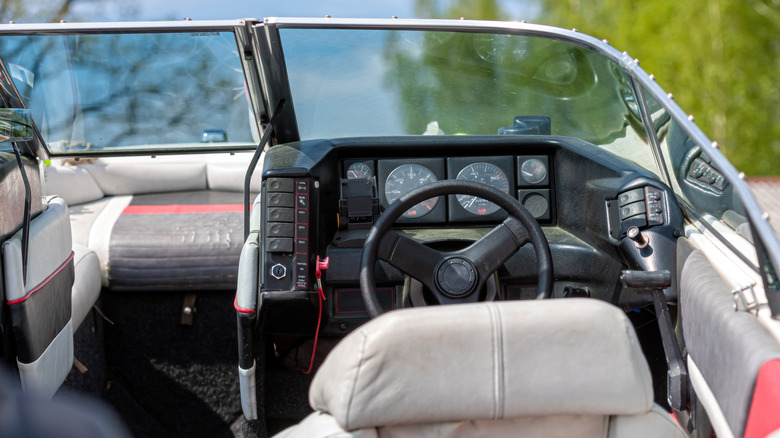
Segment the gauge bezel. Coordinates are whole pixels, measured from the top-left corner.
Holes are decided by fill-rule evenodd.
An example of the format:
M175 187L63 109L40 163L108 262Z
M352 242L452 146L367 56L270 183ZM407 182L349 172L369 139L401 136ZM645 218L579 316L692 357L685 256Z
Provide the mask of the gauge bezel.
M407 164L413 164L420 165L429 169L438 180L442 180L446 179L445 166L445 161L441 158L411 158L409 159L386 159L377 161L377 169L378 191L382 208L387 208L389 204L385 195L385 187L387 178L392 171L401 166ZM445 197L439 197L435 207L427 214L421 217L413 218L403 217L399 218L398 223L446 223L447 203Z
M517 187L536 187L549 185L550 177L552 171L550 167L550 161L548 156L544 155L525 155L523 156L518 156L516 161L517 171ZM531 159L538 159L543 163L546 169L546 175L541 181L534 183L529 182L524 179L522 173L522 164Z
M374 178L377 174L376 169L376 165L374 160L366 159L367 160L353 159L349 160L343 160L342 178L349 179L347 174L349 167L356 163L361 163L367 165L371 171Z
M464 169L470 165L477 163L487 163L498 167L506 176L509 188L507 194L514 196L516 191L515 180L514 157L510 156L498 156L494 157L451 157L447 159L447 171L449 179L456 179L458 174ZM463 208L457 200L456 195L449 195L448 204L449 221L454 222L483 222L504 220L508 214L502 209L487 215L476 215Z

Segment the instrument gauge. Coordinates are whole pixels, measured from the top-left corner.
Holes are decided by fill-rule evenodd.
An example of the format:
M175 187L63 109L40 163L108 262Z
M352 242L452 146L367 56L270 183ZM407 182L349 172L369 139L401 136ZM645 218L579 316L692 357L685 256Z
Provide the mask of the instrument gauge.
M347 179L369 179L373 177L373 173L371 168L366 163L360 162L355 162L350 165L347 170Z
M547 168L545 163L539 159L535 158L530 158L523 162L520 169L521 175L524 181L530 184L540 184L547 176Z
M414 164L404 164L394 169L388 176L385 182L384 192L388 204L391 204L404 195L419 187L438 181L432 171L422 165ZM438 202L438 197L428 199L417 204L405 212L401 217L408 218L418 218L424 216L432 211Z
M477 162L467 166L460 171L456 178L458 180L472 181L482 183L500 190L506 193L509 193L509 182L507 177L503 171L495 165L483 162ZM480 216L493 214L500 208L495 204L482 198L470 195L457 194L456 198L459 204L468 212Z

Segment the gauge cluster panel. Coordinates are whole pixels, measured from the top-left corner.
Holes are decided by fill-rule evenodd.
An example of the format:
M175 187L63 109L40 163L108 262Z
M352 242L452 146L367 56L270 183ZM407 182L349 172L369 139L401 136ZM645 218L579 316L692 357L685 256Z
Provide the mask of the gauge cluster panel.
M424 158L422 159L401 159L379 160L377 166L377 175L379 196L381 205L386 209L399 198L417 188L446 178L444 160L437 158ZM438 197L422 201L405 212L399 219L398 223L438 223L445 222L447 209L444 197Z
M455 157L445 158L374 159L347 159L342 162L342 179L372 179L376 181L381 207L385 209L402 196L416 188L444 179L451 179L480 182L516 197L538 221L549 223L553 217L553 200L551 190L551 180L550 157L546 155L528 155L524 156ZM407 210L399 219L399 223L493 222L505 219L508 214L490 201L467 195L451 195L447 197L432 198L424 201Z

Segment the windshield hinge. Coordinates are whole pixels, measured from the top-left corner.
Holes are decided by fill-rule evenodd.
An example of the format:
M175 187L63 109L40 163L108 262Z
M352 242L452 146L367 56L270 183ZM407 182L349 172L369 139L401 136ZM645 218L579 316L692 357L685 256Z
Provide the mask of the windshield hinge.
M754 289L756 285L755 281L748 284L748 285L737 287L731 291L734 299L734 308L735 312L740 311L746 311L756 316L761 308L768 307L768 303L759 301Z

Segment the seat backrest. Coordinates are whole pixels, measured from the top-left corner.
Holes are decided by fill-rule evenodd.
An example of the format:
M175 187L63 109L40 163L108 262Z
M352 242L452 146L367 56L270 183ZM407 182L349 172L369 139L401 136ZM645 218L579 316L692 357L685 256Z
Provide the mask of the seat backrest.
M345 431L355 432L363 429L389 428L412 435L434 429L443 436L473 436L472 432L489 430L493 436L512 435L524 430L534 436L544 430L588 436L629 436L647 428L647 421L659 421L666 436L680 429L666 415L654 409L651 376L633 328L622 310L603 302L585 299L490 303L409 309L391 312L366 324L347 337L333 350L316 375L310 390L310 404L317 412L308 421L331 421Z

